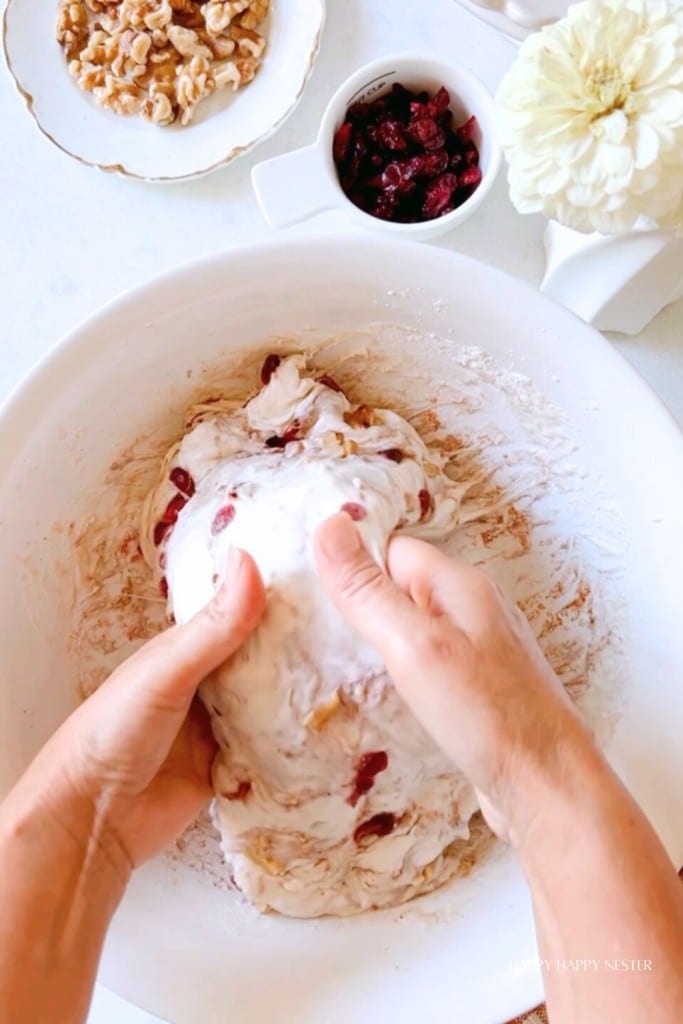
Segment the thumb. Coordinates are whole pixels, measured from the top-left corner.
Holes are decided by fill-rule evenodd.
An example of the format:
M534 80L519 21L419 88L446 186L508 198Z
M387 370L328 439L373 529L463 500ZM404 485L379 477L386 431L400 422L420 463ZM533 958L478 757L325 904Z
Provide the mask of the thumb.
M346 620L379 651L390 669L398 654L397 648L405 646L405 637L409 637L420 626L421 614L406 595L396 586L371 557L351 519L345 513L339 513L321 524L314 537L314 555L317 570L324 588Z
M136 694L142 701L173 710L186 710L203 678L225 661L243 644L259 623L265 610L266 598L261 577L251 556L238 549L232 549L228 561L225 578L214 598L185 624L171 628L149 642L118 669L111 678L110 685L115 685L117 676L124 674L135 683Z

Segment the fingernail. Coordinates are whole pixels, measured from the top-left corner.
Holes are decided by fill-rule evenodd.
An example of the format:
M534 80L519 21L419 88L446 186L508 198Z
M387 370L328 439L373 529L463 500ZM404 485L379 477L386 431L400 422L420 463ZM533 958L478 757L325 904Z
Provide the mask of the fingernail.
M362 547L362 539L352 520L343 512L327 522L321 527L320 544L324 554L331 562L344 562L359 552Z

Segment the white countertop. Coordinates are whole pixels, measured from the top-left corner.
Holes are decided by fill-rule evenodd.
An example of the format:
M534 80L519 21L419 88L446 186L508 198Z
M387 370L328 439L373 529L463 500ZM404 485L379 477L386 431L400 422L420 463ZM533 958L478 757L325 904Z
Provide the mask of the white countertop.
M241 243L266 238L272 234L259 213L248 178L255 161L312 141L324 106L339 82L364 61L395 50L422 49L468 65L493 88L514 55L515 46L467 14L451 0L391 0L328 0L328 20L316 69L300 106L284 128L253 154L204 179L184 184L149 185L96 172L69 159L40 136L14 90L5 68L0 75L3 142L0 163L2 209L0 298L2 313L2 358L0 362L0 400L64 332L118 293L183 262ZM503 174L476 216L438 243L490 263L535 285L540 281L543 265L542 220L517 216L508 201ZM683 424L683 299L666 309L636 338L612 337L615 346L641 373ZM100 988L96 993L88 1024L150 1024L154 1019ZM335 212L291 230L298 235L355 229Z

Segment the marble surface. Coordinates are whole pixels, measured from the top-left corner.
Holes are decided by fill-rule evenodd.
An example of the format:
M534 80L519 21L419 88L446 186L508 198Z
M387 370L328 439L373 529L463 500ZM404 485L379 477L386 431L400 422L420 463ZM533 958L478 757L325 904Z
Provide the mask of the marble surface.
M392 51L416 49L467 64L493 89L514 55L516 46L450 0L392 0L329 0L328 21L316 69L299 108L283 129L254 153L204 179L183 184L150 185L96 172L75 162L47 143L31 122L5 68L0 75L3 144L0 154L0 267L1 339L0 398L4 398L36 361L70 328L118 293L183 262L245 242L267 238L272 234L260 215L250 187L249 173L255 161L312 141L324 106L340 81L362 62ZM535 285L540 281L543 267L542 220L517 216L508 200L503 174L477 215L438 243L487 262ZM639 370L679 421L683 423L683 299L662 312L637 338L610 337L617 350ZM88 1024L152 1024L153 1018L98 987ZM329 230L357 231L340 213L331 213L291 230L291 234L312 235Z

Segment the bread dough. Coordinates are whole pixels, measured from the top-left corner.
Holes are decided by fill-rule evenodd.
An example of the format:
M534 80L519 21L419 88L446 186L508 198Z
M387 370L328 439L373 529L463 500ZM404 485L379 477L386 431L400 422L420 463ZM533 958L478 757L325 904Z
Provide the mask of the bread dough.
M346 915L371 908L391 906L443 884L458 866L450 844L468 835L468 822L477 805L472 788L428 737L397 694L376 651L348 627L321 588L314 569L310 541L318 524L346 506L377 563L383 564L389 536L397 531L432 540L444 539L458 522L458 489L443 473L441 455L428 449L410 424L394 412L352 405L329 378L315 379L301 355L267 361L263 376L268 382L244 407L205 406L165 461L160 482L146 502L142 533L143 553L160 574L175 621L183 623L208 602L220 583L231 544L253 554L269 594L264 622L240 651L202 684L201 691L220 748L213 766L214 818L233 883L258 907L293 916Z

